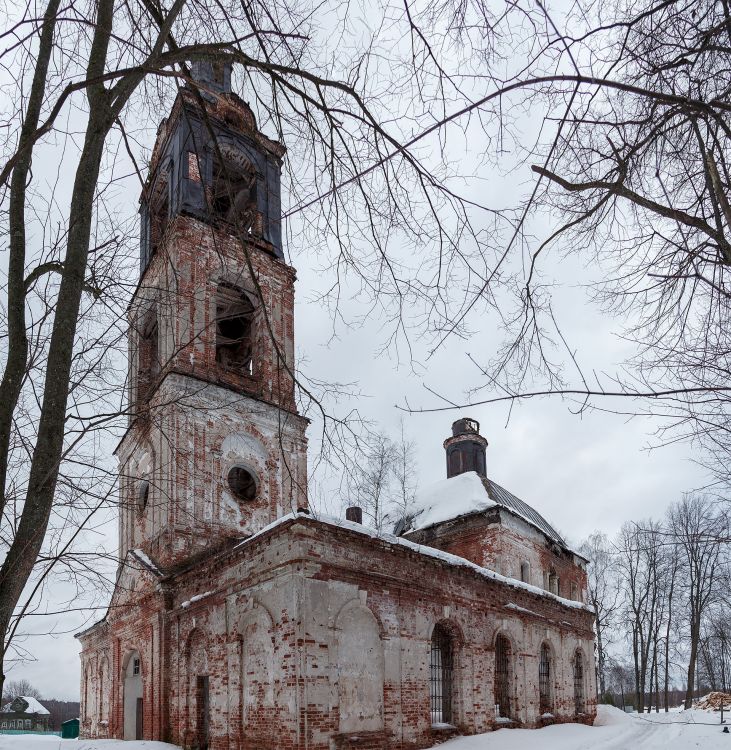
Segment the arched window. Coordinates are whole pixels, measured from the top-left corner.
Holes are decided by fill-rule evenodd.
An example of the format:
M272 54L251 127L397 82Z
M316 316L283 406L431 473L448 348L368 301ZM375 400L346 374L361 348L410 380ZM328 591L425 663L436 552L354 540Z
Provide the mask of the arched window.
M511 718L511 704L510 691L512 670L511 657L511 648L510 643L506 637L498 634L495 645L494 699L495 703L496 717L501 718Z
M584 678L584 673L583 656L581 651L577 649L575 653L573 668L574 686L574 691L575 711L577 715L583 713L585 709Z
M454 476L462 472L461 453L457 450L452 450L449 454L449 470L450 476Z
M243 233L257 235L261 235L261 220L257 208L257 176L254 168L243 155L225 144L220 145L213 157L212 208L214 216L236 226Z
M383 704L384 688L384 655L378 623L369 609L358 605L348 607L337 616L336 627L338 633L337 654L339 716L341 733L380 731L384 725Z
M453 715L453 641L449 632L442 625L438 624L434 628L431 641L430 660L430 692L431 720L433 724L452 723Z
M249 375L253 375L253 336L254 306L246 294L237 288L221 284L218 289L216 301L216 361L226 369Z
M202 631L196 628L189 635L185 650L186 667L188 728L195 740L194 746L200 750L206 750L209 741L210 693L210 683L206 637Z
M93 711L90 700L90 667L87 665L84 670L84 721L90 721L93 715Z
M142 670L140 654L136 651L127 655L124 670L123 705L123 738L127 740L143 739L143 719L144 715L143 704L143 689Z
M474 446L473 451L473 464L472 469L482 476L484 476L486 472L485 459L485 450L480 446Z
M101 663L99 673L99 717L100 721L107 722L109 717L109 677L110 679L108 659L104 657Z
M144 404L148 397L151 389L157 379L160 372L159 339L158 323L156 306L153 305L145 314L139 327L138 342L138 376L137 393L140 406Z
M520 571L521 581L525 582L529 582L530 578L530 567L528 563L524 561L520 566Z
M543 643L540 650L539 673L539 709L541 714L550 713L553 707L551 684L551 655L549 646L545 643Z
M552 568L548 575L549 591L554 594L559 595L560 593L560 585L558 576Z
M170 218L169 181L170 168L169 164L160 170L153 183L148 194L149 208L149 249L151 258L161 245Z
M146 509L149 501L150 485L148 480L142 480L138 483L137 490L137 507L138 513L142 514Z

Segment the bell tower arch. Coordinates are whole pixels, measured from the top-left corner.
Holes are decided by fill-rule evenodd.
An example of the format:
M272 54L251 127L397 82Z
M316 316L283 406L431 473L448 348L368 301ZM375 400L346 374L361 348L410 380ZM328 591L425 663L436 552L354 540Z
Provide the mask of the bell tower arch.
M296 412L294 384L294 270L284 262L281 237L280 170L285 147L261 134L250 106L231 90L231 66L199 62L194 68L197 91L186 87L179 93L169 116L160 126L140 204L140 280L129 311L129 428L117 450L121 474L120 555L137 546L163 565L178 564L210 546L249 535L293 509L306 506L306 420ZM143 481L146 495L144 504L138 497ZM144 465L146 477L136 476Z

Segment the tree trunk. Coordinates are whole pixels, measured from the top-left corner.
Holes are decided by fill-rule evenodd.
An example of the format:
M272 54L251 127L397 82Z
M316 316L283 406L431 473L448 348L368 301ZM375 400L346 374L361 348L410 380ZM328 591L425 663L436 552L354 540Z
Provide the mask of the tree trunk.
M114 119L110 118L103 85L89 87L88 95L90 107L85 140L75 177L69 214L68 240L51 335L37 437L31 460L27 491L23 513L0 573L0 632L4 645L3 651L7 648L6 637L14 609L33 570L45 535L53 503L63 449L69 381L78 316L86 269L96 188L105 140ZM98 5L97 19L87 72L91 78L103 73L110 34L114 0L101 0Z
M687 685L684 705L685 709L690 709L692 706L693 697L698 644L698 637L696 625L692 622L691 627L691 634L690 654L687 675Z

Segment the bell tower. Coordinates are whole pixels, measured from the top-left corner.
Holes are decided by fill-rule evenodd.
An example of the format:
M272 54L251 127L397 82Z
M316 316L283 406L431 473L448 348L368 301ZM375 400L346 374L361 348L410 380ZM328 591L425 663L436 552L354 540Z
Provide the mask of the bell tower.
M141 200L140 280L129 311L129 427L117 451L120 464L120 554L138 547L163 566L175 565L227 539L251 535L283 514L307 505L305 419L297 413L294 388L294 270L284 262L281 237L280 172L284 146L259 132L252 109L231 90L231 65L200 62L192 70L197 85L180 90L169 116L160 126Z

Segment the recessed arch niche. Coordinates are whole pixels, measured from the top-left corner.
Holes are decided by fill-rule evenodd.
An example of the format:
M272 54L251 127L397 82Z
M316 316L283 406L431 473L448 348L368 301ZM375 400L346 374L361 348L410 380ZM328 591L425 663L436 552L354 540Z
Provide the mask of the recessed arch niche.
M337 670L340 732L374 731L384 727L383 701L384 671L384 655L378 622L370 609L358 603L344 608L339 614L336 622L337 642Z

